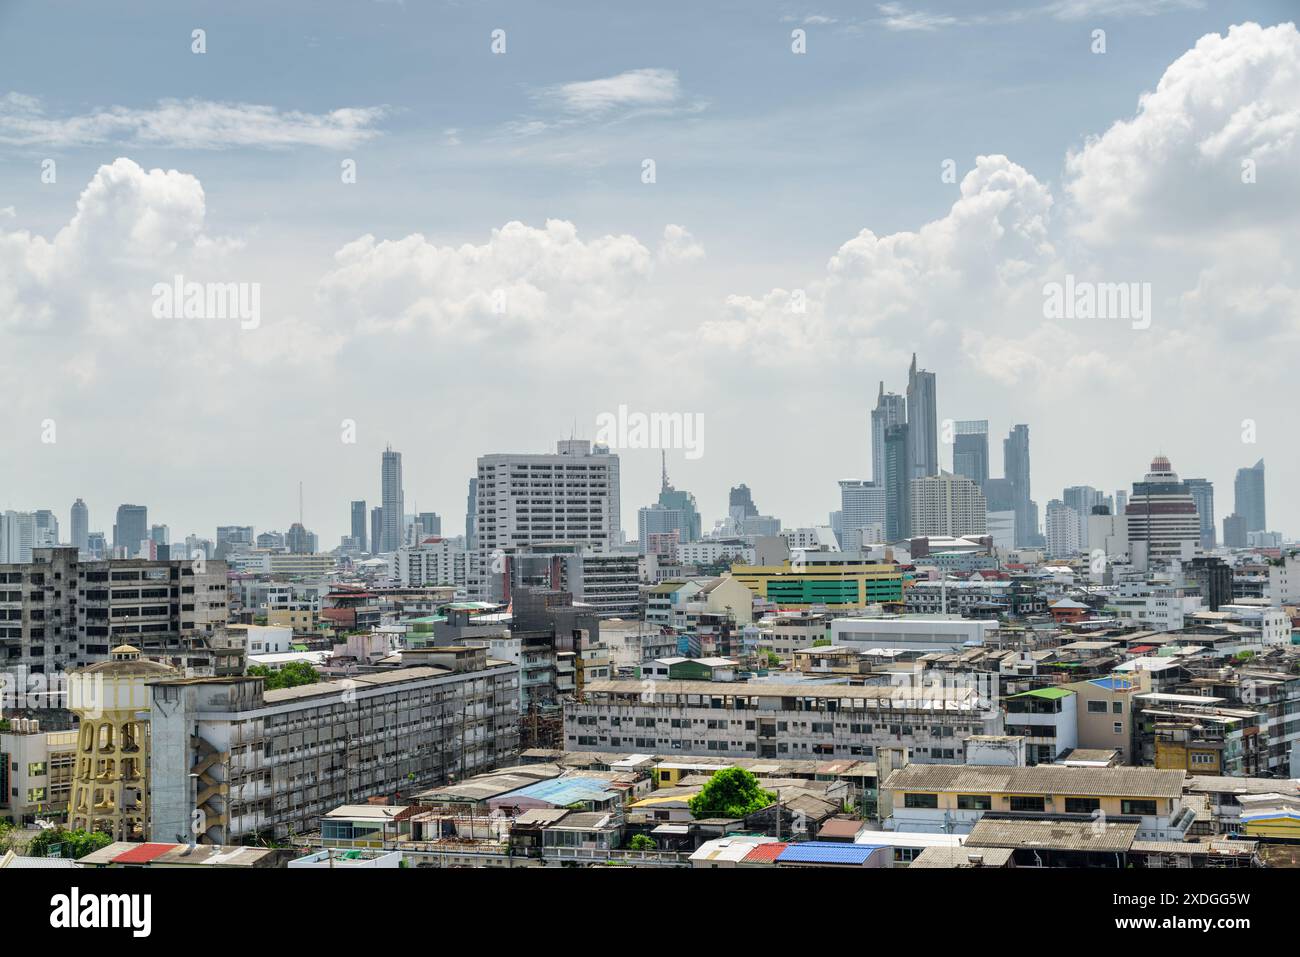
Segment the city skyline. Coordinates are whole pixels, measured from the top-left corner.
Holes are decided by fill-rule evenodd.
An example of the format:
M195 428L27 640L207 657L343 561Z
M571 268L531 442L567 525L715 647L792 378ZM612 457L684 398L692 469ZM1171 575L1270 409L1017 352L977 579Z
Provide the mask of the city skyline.
M16 38L58 16L33 5L6 10L0 53L14 77L42 76L42 90L15 89L0 109L0 276L13 345L0 360L0 378L13 386L6 421L12 452L0 466L5 508L51 507L92 491L94 513L141 499L174 527L204 529L234 520L285 528L303 480L306 516L327 542L347 532L346 501L374 491L372 454L389 444L404 451L410 493L450 515L480 454L497 449L541 452L567 434L595 438L597 417L619 408L700 414L711 426L700 458L669 454L672 475L709 516L725 515L727 488L746 480L771 514L806 524L836 508L838 480L870 477L872 463L860 437L878 381L895 382L913 352L941 376L937 420L988 419L993 436L1025 421L1035 429L1035 485L1122 487L1159 451L1226 490L1236 469L1265 457L1280 488L1300 467L1282 408L1286 365L1261 360L1292 343L1293 190L1300 142L1242 139L1232 115L1282 115L1294 93L1277 79L1300 62L1300 38L1280 3L1252 2L1227 11L1168 3L1150 17L1099 8L980 26L956 16L920 30L904 17L832 15L806 23L739 15L736 7L697 12L689 43L664 23L606 10L619 41L568 63L582 14L455 9L436 22L415 5L376 4L372 34L395 44L373 70L335 72L344 10L326 6L308 37L270 12L209 14L205 55L190 52L191 15L149 3L127 12L88 11L72 69L50 71ZM154 318L150 290L177 277L262 283L260 325ZM1154 320L1145 330L1121 320L1045 319L1044 287L1074 275L1082 282L1150 282ZM760 466L779 424L823 450L821 480ZM625 450L625 527L658 487L658 449ZM297 67L288 79L230 33L257 24L280 38ZM122 107L115 122L86 111L84 89L95 74L98 101ZM1279 500L1270 511L1280 529L1300 528L1300 504ZM475 89L463 103L424 103L424 90ZM884 70L837 89L841 65ZM171 77L176 106L158 107L157 69ZM159 108L177 111L169 135L149 133ZM504 56L489 50L499 16L511 40ZM808 31L807 55L790 52L794 28ZM1110 30L1105 54L1091 52L1093 28ZM1163 142L1162 152L1135 157L1132 142ZM991 71L983 44L996 37L1001 67ZM127 456L107 443L126 433L137 443ZM641 182L643 159L656 161L654 183ZM43 160L55 160L57 180L41 182ZM1242 158L1256 163L1253 182L1242 182ZM356 183L340 178L346 160L356 161ZM921 67L949 62L952 80ZM788 151L759 151L778 134ZM1222 84L1227 101L1201 94Z

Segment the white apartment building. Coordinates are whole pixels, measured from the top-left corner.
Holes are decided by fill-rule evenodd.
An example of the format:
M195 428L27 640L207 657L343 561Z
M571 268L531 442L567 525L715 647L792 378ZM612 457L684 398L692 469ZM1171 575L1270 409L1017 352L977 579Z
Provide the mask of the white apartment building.
M1284 556L1278 565L1270 564L1268 568L1268 579L1266 595L1271 605L1278 606L1300 604L1300 559L1294 551Z
M392 553L389 559L391 578L403 587L438 585L465 585L464 577L457 581L458 566L463 576L464 562L456 560L465 550L453 539L430 537L414 546L405 546Z
M1124 624L1154 631L1170 631L1185 627L1186 617L1202 609L1200 596L1188 594L1186 589L1162 582L1126 582L1119 585L1105 608Z
M977 484L968 478L947 472L913 479L911 483L911 537L948 536L956 537L987 534L987 505L985 497Z
M753 545L739 540L713 540L705 539L700 541L679 543L676 550L676 558L680 565L709 565L724 560L734 561L739 560L751 565L755 564L755 550Z
M1110 561L1128 562L1131 557L1128 518L1125 514L1108 514L1104 515L1092 514L1087 517L1089 551L1102 550Z
M678 753L730 758L793 758L809 760L856 757L875 758L878 749L907 749L909 761L920 764L962 762L967 736L1001 733L1002 717L971 688L918 689L882 686L675 681L599 681L587 686L581 699L564 704L565 750L634 750L650 753Z
M476 514L477 555L467 583L471 594L481 598L500 598L502 570L493 563L493 554L518 546L544 542L563 542L590 546L599 552L621 543L619 457L606 447L583 440L561 440L555 454L492 454L478 458Z
M1082 548L1081 533L1082 518L1077 511L1059 500L1052 500L1047 503L1045 522L1047 555L1051 558L1070 558L1076 556Z

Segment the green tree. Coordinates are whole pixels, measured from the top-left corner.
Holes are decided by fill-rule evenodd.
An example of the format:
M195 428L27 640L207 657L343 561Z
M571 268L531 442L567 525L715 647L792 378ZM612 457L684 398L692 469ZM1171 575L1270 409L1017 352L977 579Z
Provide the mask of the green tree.
M28 856L43 857L48 856L49 849L55 845L61 845L60 856L64 858L79 859L112 843L112 838L106 833L81 829L68 831L61 827L43 830L29 842L27 852Z
M760 787L757 778L750 772L742 768L734 767L716 772L697 795L690 800L689 809L695 819L718 817L741 818L770 805L776 801L777 795Z
M295 687L319 682L320 674L307 662L298 661L285 664L280 670L274 671L262 665L253 665L248 667L247 672L248 676L259 676L265 679L265 690L272 690Z
M636 834L631 839L628 845L628 849L639 851L656 850L657 846L655 841L647 835L643 834Z

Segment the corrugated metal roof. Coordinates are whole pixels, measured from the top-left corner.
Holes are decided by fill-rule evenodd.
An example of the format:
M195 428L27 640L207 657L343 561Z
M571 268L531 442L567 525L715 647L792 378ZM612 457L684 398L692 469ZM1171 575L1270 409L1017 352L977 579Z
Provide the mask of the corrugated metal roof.
M884 849L879 845L813 841L790 844L777 857L777 863L804 863L862 865L875 853Z
M179 846L175 844L145 843L112 857L112 862L118 864L144 864L164 855Z
M965 844L967 849L978 847L1109 852L1126 853L1135 839L1139 824L1103 820L1077 821L1013 819L996 819L985 815L973 826Z
M937 765L913 764L893 771L883 786L888 789L927 792L995 793L1176 798L1182 794L1185 776L1183 771L1135 767L1088 768L1047 765L1023 768L1011 767Z
M775 861L788 845L783 841L756 845L743 859L745 863L771 863Z

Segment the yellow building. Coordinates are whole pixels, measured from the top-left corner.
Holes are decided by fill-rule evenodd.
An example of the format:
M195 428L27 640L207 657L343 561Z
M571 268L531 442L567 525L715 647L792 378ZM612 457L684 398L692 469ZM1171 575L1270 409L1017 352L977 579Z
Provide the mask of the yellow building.
M902 602L903 575L896 564L861 561L818 562L814 560L815 553L808 553L803 559L793 562L787 559L781 566L761 566L733 565L732 576L760 597L784 609L799 609L822 605L830 610L861 609L873 604L898 604Z
M68 814L68 828L103 831L117 840L143 840L149 831L149 789L148 778L150 697L147 684L155 679L179 677L179 672L167 665L141 658L139 649L127 644L112 649L109 660L69 673L69 707L80 719Z

